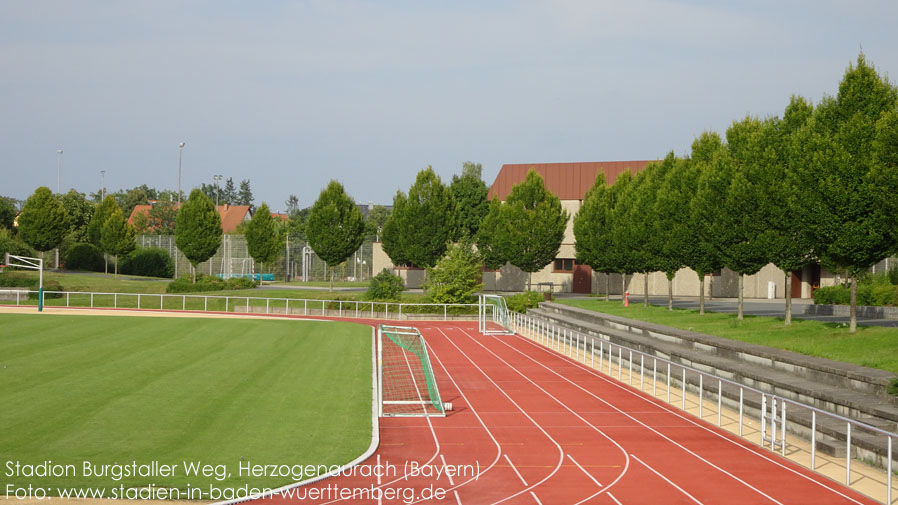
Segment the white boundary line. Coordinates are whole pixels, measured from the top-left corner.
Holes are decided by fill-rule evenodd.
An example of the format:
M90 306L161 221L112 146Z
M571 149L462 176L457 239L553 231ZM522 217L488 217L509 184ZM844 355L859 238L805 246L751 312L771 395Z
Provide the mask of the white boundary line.
M510 459L507 454L503 454L504 457L510 466L511 469L513 470L515 474L524 485L525 487L529 486L529 485L514 465Z
M492 505L504 502L520 495L532 489L541 484L553 476L562 466L564 454L559 443L552 438L539 423L538 423L494 381L489 375L484 372L482 368L463 351L440 329L439 330L449 343L459 351L481 374L521 412L551 443L555 445L559 453L559 459L554 469L545 477L537 483L493 503ZM458 329L467 335L464 329L458 327Z
M700 505L704 505L703 503L686 491L656 470L640 459L634 454L630 455L638 462L644 466L653 473L665 481L686 496L696 503Z
M550 350L516 333L515 337L527 343L534 348L553 356L557 356L609 384L629 394L678 417L748 452L772 463L850 501L859 505L865 504L819 481L757 451L741 439L735 440L730 437L735 435L719 432L706 426L691 418L681 411L672 409L669 405L662 403L658 400L649 396L645 393L639 394L635 390L580 363ZM507 346L567 381L628 417L635 420L634 418L576 383L555 372L550 368L512 346L504 342L502 343ZM638 423L648 426L636 419Z

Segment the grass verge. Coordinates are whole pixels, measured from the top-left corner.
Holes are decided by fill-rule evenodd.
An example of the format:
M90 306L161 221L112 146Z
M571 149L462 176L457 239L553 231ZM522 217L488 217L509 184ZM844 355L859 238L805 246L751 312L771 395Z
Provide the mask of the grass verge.
M158 486L177 488L275 487L289 483L292 479L240 476L239 464L342 464L361 454L369 446L371 433L371 327L349 323L204 319L2 314L0 318L0 426L0 461L34 465L51 459L54 464L75 465L75 477L30 477L0 472L0 487L33 485L55 489L69 487L107 489ZM85 477L82 465L128 464L133 461L139 464L162 463L177 467L173 477ZM185 462L224 466L225 474L207 477L185 475Z
M785 326L782 318L747 316L740 322L734 314L708 312L699 316L698 311L678 309L669 312L666 307L634 305L623 307L619 301L606 301L594 299L575 299L558 301L571 306L731 339L859 365L898 373L898 328L860 326L855 334L850 333L845 325L798 319L793 319L791 326Z

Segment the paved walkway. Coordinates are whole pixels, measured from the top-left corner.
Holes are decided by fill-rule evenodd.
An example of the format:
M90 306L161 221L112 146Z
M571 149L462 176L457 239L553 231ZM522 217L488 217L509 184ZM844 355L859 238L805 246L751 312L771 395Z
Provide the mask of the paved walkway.
M748 315L784 318L785 308L785 299L744 299L744 313ZM814 304L811 299L793 299L793 318L820 321L835 324L848 324L849 320L848 316L833 316L809 314L803 314L803 306ZM733 298L717 298L711 299L705 298L705 311L731 313L737 313L737 300ZM699 297L681 297L674 297L674 306L678 308L699 310ZM864 318L858 317L858 325L871 326L898 327L898 321L894 320ZM667 296L649 296L649 303L653 305L667 306ZM630 294L630 303L639 304L643 302L643 296ZM556 294L556 297L573 298L588 298L582 295L576 295ZM620 300L620 295L611 295L612 299Z

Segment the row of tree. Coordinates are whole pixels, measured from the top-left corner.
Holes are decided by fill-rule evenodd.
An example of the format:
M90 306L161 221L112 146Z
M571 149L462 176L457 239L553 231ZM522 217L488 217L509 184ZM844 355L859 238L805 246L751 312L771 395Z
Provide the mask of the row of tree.
M705 132L693 143L690 156L677 157L673 153L634 176L625 173L610 187L601 175L587 195L574 222L577 260L599 272L623 274L665 272L669 281L668 298L673 277L680 268L689 267L697 273L702 284L700 305L703 313L704 276L725 267L739 274L738 318L742 318L742 280L771 262L786 273L786 325L791 323L791 273L815 261L849 278L851 286L850 330L855 332L857 277L898 249L898 89L875 71L862 55L846 72L835 97L825 97L815 106L801 96L793 96L781 117L747 117L732 124L726 132L726 143L717 132Z

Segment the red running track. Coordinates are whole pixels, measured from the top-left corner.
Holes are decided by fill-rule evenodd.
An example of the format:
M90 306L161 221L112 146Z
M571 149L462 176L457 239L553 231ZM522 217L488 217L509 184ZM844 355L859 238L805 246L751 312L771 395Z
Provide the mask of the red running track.
M629 387L520 336L481 336L473 323L418 323L426 339L442 397L455 407L446 418L381 418L379 449L359 467L356 475L335 477L294 490L292 495L267 498L278 502L325 503L576 504L867 504L876 502ZM429 475L409 475L413 464L427 471ZM339 499L340 493L357 493L355 498ZM375 469L387 474L379 478L368 474Z

